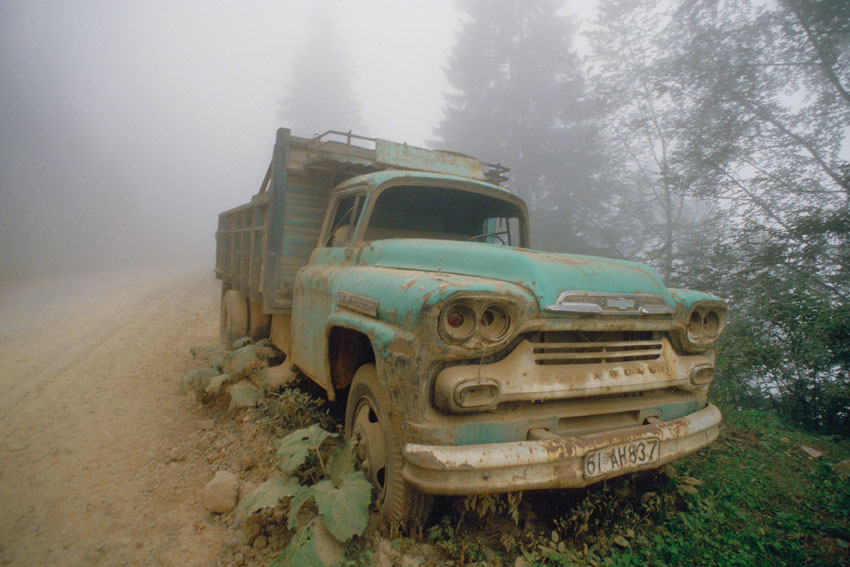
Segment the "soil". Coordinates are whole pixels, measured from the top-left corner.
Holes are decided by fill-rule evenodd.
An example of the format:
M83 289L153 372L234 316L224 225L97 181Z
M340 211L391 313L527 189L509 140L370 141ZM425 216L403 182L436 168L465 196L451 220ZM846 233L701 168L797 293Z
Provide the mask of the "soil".
M235 437L251 434L249 421L222 420L217 413L177 391L180 378L197 365L188 353L190 345L217 344L219 284L209 271L142 271L77 278L19 281L0 285L0 499L0 565L218 565L234 545L233 534L222 519L206 511L202 503L202 489L218 469L229 469L246 481L265 449L262 439L242 450Z
M0 283L0 534L0 566L62 565L67 566L265 566L279 554L293 532L284 529L283 505L244 519L234 513L212 514L203 505L204 486L222 469L240 478L240 497L278 471L265 408L230 411L224 396L203 403L179 392L180 379L189 371L204 366L190 356L190 346L218 344L220 284L208 270L142 270L87 276L37 279ZM373 512L369 527L357 546L368 550L374 565L455 565L435 546L388 533Z

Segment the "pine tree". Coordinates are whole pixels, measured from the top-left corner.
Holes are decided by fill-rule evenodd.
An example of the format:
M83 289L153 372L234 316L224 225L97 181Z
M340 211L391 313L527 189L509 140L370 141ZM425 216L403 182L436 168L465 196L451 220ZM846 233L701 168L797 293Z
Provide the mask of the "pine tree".
M293 59L291 78L278 115L283 125L289 127L295 135L310 136L330 130L362 132L361 107L352 84L351 69L345 53L336 41L337 36L333 31L332 20L324 10L320 10L314 17L310 36L304 46Z
M594 212L605 198L594 179L597 156L597 133L591 121L592 108L585 99L585 88L579 60L571 45L575 29L569 19L559 13L563 3L553 0L469 0L461 5L467 16L450 56L447 75L454 92L445 94L444 118L435 130L441 147L474 155L487 161L501 163L511 168L510 187L528 201L532 216L534 247L558 250L567 248L588 250L588 245L601 243L594 221L599 215Z

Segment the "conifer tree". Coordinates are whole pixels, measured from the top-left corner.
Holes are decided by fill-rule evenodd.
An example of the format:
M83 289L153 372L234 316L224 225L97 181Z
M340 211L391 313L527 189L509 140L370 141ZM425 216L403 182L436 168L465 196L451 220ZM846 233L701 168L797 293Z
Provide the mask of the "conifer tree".
M571 47L575 26L560 12L563 3L555 0L468 0L460 5L467 16L451 54L446 72L454 92L445 94L444 118L435 130L439 147L471 154L490 162L498 162L511 168L509 186L528 202L533 220L532 238L535 247L558 250L570 249L588 251L590 245L600 244L593 210L599 208L604 197L594 178L597 163L597 134L592 121L592 108L585 98L585 89L579 59Z
M350 130L363 135L360 104L352 83L352 73L345 53L337 42L337 35L333 32L332 20L326 10L319 10L314 17L310 35L306 43L293 59L291 76L278 113L279 120L296 135L309 136L331 130L346 131Z

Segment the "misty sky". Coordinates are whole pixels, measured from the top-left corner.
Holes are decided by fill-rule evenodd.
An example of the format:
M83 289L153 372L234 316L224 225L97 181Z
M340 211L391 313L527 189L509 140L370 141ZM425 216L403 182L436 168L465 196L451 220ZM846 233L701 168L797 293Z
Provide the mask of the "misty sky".
M442 93L449 89L443 70L462 16L450 0L325 2L261 1L232 2L112 1L50 1L0 0L0 279L53 270L73 270L94 263L183 262L187 257L211 266L216 216L219 211L246 202L259 186L269 160L276 127L284 125L276 115L287 85L291 58L305 42L316 14L331 14L335 38L350 57L354 86L359 94L366 135L425 145L441 115ZM568 9L585 11L587 2Z

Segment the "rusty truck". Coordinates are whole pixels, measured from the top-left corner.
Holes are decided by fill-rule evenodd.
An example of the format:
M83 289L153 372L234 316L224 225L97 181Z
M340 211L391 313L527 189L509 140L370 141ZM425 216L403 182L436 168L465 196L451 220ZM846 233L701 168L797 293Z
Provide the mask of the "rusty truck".
M715 346L726 322L726 303L712 294L666 287L651 267L635 262L532 250L526 203L503 186L507 169L464 155L336 132L306 138L281 128L277 133L271 162L258 192L247 203L219 214L215 273L222 282L221 337L225 345L244 335L265 336L287 356L285 364L317 383L330 399L345 407L345 436L355 444L359 464L378 491L378 507L386 520L411 527L426 520L434 496L580 487L624 474L657 467L706 446L717 437L722 414L706 398L715 369Z

